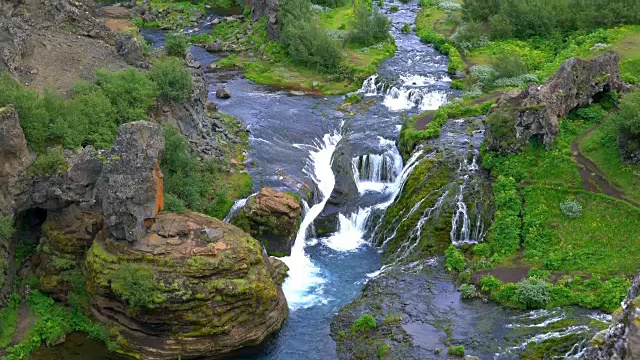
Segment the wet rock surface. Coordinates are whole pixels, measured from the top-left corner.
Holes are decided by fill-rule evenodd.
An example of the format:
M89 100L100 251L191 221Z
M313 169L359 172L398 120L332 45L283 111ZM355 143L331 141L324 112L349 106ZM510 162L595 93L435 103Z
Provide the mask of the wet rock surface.
M264 188L254 197L250 198L244 208L232 219L232 223L251 234L253 237L261 241L269 254L281 256L291 254L291 247L295 238L302 219L302 211L300 200L290 194L277 191L271 188Z
M170 359L203 356L219 358L246 346L257 345L280 328L288 315L287 303L280 287L283 277L282 264L277 260L268 258L257 241L236 227L203 215L188 212L182 215L167 213L160 214L144 239L131 245L104 237L94 241L85 264L93 314L118 332L123 352L140 356L146 359ZM151 284L147 288L144 301L131 304L131 293L145 289L121 289L116 279L129 269L136 269L140 275L149 277L145 281Z
M513 132L507 131L506 136L495 136L500 132L505 132L497 128L493 132L489 126L487 140L487 149L508 152L514 152L529 144L530 137L540 137L547 148L551 147L559 131L558 119L565 117L576 107L585 106L591 103L597 95L610 90L625 91L628 87L621 79L618 65L620 57L614 52L608 52L591 60L572 58L564 62L546 84L540 86L536 85L531 85L521 92L516 91L505 93L496 103L497 107L493 112L503 112L509 117L514 117ZM511 126L511 124L502 124L502 126Z

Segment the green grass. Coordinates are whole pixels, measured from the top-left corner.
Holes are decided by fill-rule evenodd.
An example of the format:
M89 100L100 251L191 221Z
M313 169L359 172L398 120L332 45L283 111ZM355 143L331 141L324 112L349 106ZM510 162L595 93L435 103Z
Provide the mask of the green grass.
M613 186L614 186L622 192L631 200L640 203L640 166L621 163L619 150L617 144L617 127L610 121L606 121L604 124L580 140L579 147L582 154L596 164Z
M0 331L0 349L4 349L11 344L13 337L15 333L19 318L19 307L21 299L17 293L14 293L9 297L7 306L0 310Z
M342 64L343 68L341 74L335 75L324 74L297 64L292 61L278 42L268 42L264 20L254 25L245 39L240 41L245 50L218 61L217 65L221 67L237 67L242 68L247 78L255 82L280 88L326 94L345 94L359 89L366 78L377 71L377 67L382 61L395 53L396 45L392 40L369 47L358 47L351 45L343 46L343 52L344 58ZM349 6L335 8L319 15L319 21L322 26L330 30L339 31L348 31L353 13L353 9ZM246 24L235 23L224 27L216 33L192 37L192 41L196 43L205 43L218 38L223 39L232 39L239 32L244 32ZM260 56L255 54L262 46L264 55Z

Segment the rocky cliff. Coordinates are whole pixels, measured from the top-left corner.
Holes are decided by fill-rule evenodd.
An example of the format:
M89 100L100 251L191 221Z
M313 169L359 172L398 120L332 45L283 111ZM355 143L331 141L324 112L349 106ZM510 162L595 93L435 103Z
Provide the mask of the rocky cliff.
M563 63L546 84L540 86L536 85L531 85L521 92L507 92L497 102L488 122L486 145L488 150L508 152L518 151L529 144L529 140L533 137L539 137L548 148L552 145L559 131L559 119L567 116L572 109L590 104L598 95L611 90L624 91L627 87L620 77L619 66L619 56L613 52L609 52L590 60L572 58Z
M626 297L619 312L614 313L614 322L610 328L597 334L592 341L592 346L586 352L582 359L587 360L636 360L640 359L640 275L637 275L634 279Z

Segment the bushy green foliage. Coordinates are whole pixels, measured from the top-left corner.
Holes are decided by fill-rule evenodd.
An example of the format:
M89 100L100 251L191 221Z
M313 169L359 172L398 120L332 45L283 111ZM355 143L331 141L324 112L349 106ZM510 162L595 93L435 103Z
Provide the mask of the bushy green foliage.
M462 284L459 289L461 293L461 297L464 299L469 299L473 298L477 296L477 291L474 285L470 284Z
M409 23L404 23L401 29L402 34L403 33L410 33L411 31L411 24Z
M458 47L467 50L469 50L486 45L489 41L489 35L484 24L474 21L470 21L459 27L451 38Z
M152 268L140 265L129 263L120 264L114 272L110 280L111 288L115 294L128 303L130 307L134 308L145 307L151 307L153 304L155 289L154 277Z
M332 8L334 8L346 5L348 2L348 0L312 0L312 3L318 5L325 7Z
M445 253L446 260L445 265L447 271L454 272L452 271L460 272L464 270L465 266L465 259L464 255L461 250L456 247L452 244L448 248Z
M456 345L458 346L449 346L448 349L448 354L452 356L463 357L465 353L465 349L464 346L460 345Z
M281 26L281 34L280 41L284 48L294 61L308 67L324 73L335 73L339 72L342 59L342 53L337 43L330 37L325 29L319 26L316 19L312 16L309 0L285 0L281 5L281 10L278 15Z
M0 241L5 241L11 238L15 230L14 227L13 218L10 216L0 216Z
M29 169L29 173L31 176L44 175L55 175L66 171L70 167L63 155L63 149L60 147L53 147L46 150L46 153L39 155Z
M180 57L184 57L185 54L188 49L189 45L189 41L188 37L184 34L180 32L173 32L165 35L164 39L165 41L165 49L168 55Z
M0 349L6 348L11 342L17 326L19 318L19 307L21 300L20 296L16 291L8 297L6 306L0 309L0 330Z
M550 300L549 283L539 278L531 277L521 281L515 294L516 300L527 308L540 308L545 307Z
M496 78L513 78L528 73L526 66L521 57L515 54L500 53L492 58L491 63L496 72Z
M492 31L496 31L495 38L504 38L512 36L523 39L534 37L551 37L581 30L590 30L611 27L621 24L640 24L640 4L636 2L617 2L605 0L560 0L556 1L536 0L523 1L519 0L465 0L462 9L463 19L468 21L472 20L490 23Z
M511 149L516 143L515 116L510 110L497 109L485 118L486 130L490 135L490 139L493 144L497 145L498 149Z
M393 13L399 11L399 7L395 5L391 5L393 6L390 6L389 11Z
M179 102L184 102L191 96L192 88L192 78L190 69L184 66L182 60L174 58L165 58L155 62L149 73L149 77L158 87L160 96L168 100Z
M513 178L501 176L492 184L494 195L494 199L496 206L496 212L494 216L494 221L489 238L489 243L493 253L509 256L515 254L520 247L521 238L520 231L522 225L522 221L520 217L521 209L521 198L516 187L516 184Z
M583 215L583 211L582 206L578 203L576 199L567 199L560 204L560 208L563 213L564 214L570 218L574 219L582 216Z
M132 121L143 120L147 118L147 110L154 104L155 99L159 92L157 85L144 74L136 70L131 69L119 72L109 72L105 70L96 70L97 83L111 103L114 107L116 114L116 124L119 125Z
M351 328L351 333L364 332L375 329L377 326L375 319L372 315L368 314L362 314L359 318L355 320Z
M352 21L351 27L352 29L348 35L348 39L351 43L363 46L371 46L389 39L389 32L391 25L391 21L383 14L379 12L378 8L374 8L373 10L363 2L355 9L355 15Z
M186 206L184 201L175 195L171 193L166 193L164 199L165 211L180 213L182 213L186 210Z
M618 113L611 118L618 125L620 134L627 138L633 139L635 140L640 139L640 90L637 90L624 96L620 102Z

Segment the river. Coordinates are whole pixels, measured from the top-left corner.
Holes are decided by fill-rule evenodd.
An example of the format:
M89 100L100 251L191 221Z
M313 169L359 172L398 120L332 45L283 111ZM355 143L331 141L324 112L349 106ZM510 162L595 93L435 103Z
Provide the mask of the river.
M300 184L305 183L314 189L291 255L282 259L291 269L283 287L290 309L290 315L282 330L265 345L233 358L242 360L337 359L336 345L330 334L330 324L340 309L358 297L365 283L378 274L382 263L379 249L371 245L371 233L375 225L374 214L383 212L398 195L415 162L404 163L395 145L404 114L409 116L438 107L461 94L450 88L451 80L447 74L447 58L422 42L413 32L404 34L400 30L405 23L413 24L419 6L413 1L407 4L393 3L400 11L391 12L387 3L383 10L393 22L392 33L398 48L396 55L382 62L377 73L366 80L358 93L363 97L362 106L356 106L353 115L337 110L344 97L299 95L250 82L237 70L206 74L210 100L218 102L221 112L235 116L247 125L251 132L247 169L253 177L256 190L262 185L290 191L301 191ZM518 354L529 341L538 342L571 329L561 329L541 335L519 330L539 328L566 318L567 311L560 309L527 313L501 310L496 306L489 307L471 304L462 306L465 316L476 319L490 317L502 326L482 336L500 336L500 344L489 348L486 353L500 359L518 358ZM73 335L65 344L36 353L36 359L119 359L94 342ZM331 193L345 179L334 172L333 161L339 157L349 160L357 192L343 201L330 203ZM338 218L338 230L316 237L315 220L332 214ZM431 333L418 325L408 324L407 328L412 335L415 347L432 345ZM438 281L440 287L448 290L448 295L439 298L442 303L460 304L459 294L449 280ZM200 48L192 47L191 53L205 66L219 57ZM215 100L215 89L222 84L226 85L233 97L226 100ZM145 36L158 46L162 43L162 32L145 30ZM593 312L572 308L571 317L596 317ZM456 335L474 337L473 327L461 328L465 331ZM585 332L585 338L595 332L586 327L575 330ZM511 342L503 340L510 335L515 336Z

